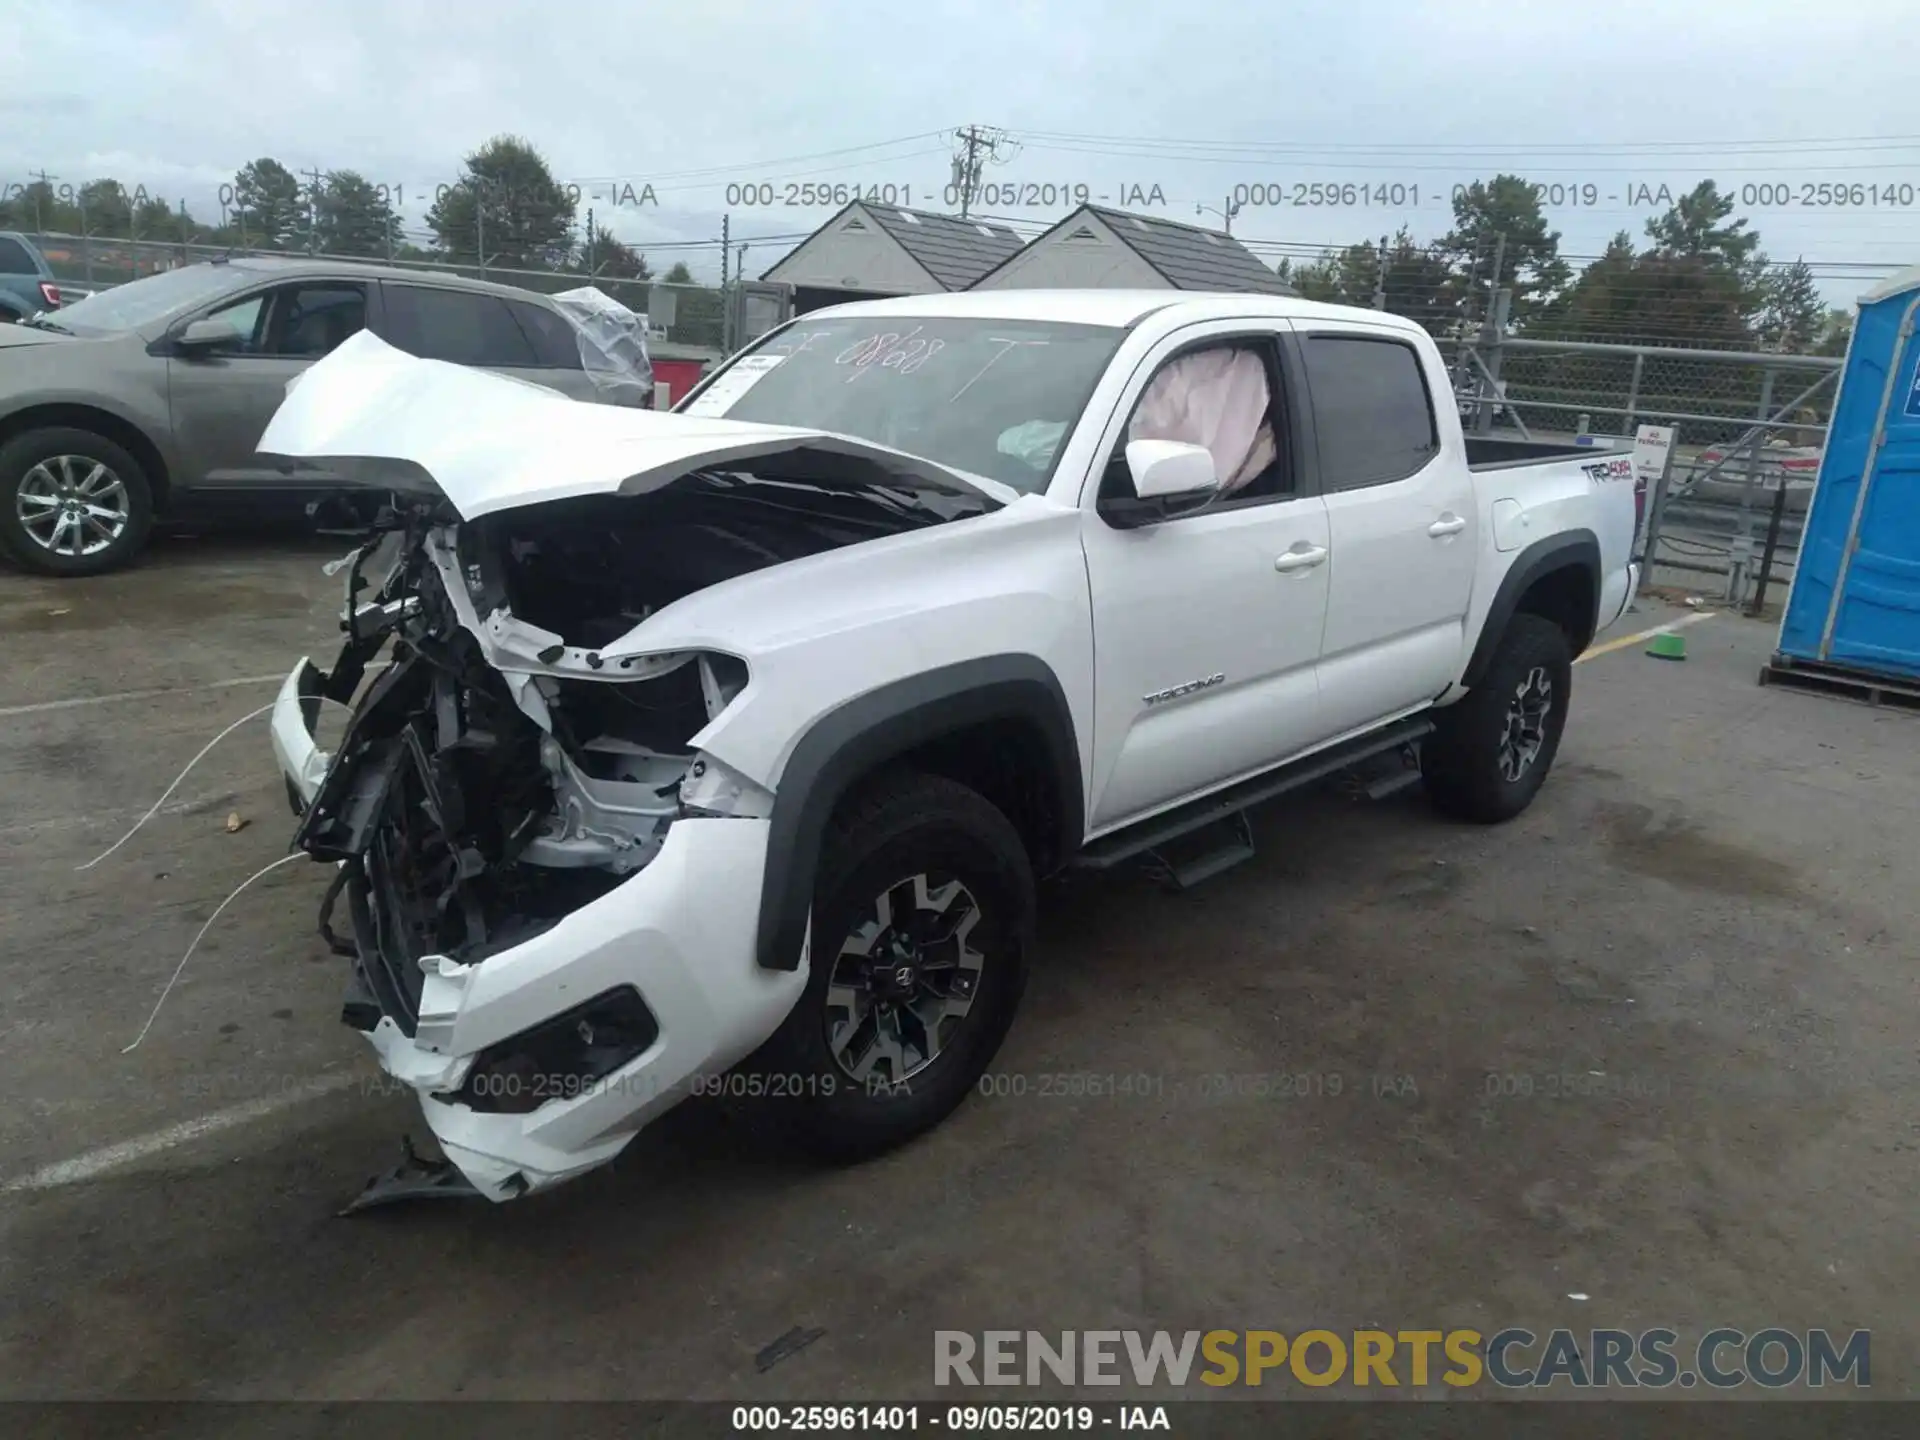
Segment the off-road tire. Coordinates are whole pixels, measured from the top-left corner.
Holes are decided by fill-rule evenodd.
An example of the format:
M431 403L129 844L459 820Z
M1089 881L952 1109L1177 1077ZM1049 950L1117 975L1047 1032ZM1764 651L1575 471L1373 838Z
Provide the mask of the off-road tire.
M40 574L61 577L91 576L122 568L145 547L153 522L153 497L149 480L142 465L119 444L91 431L63 425L28 430L0 446L0 550L23 569ZM20 488L37 465L59 456L72 456L104 465L121 484L125 497L125 522L116 538L94 553L75 555L51 551L29 534L22 521L19 502Z
M896 1147L941 1122L976 1087L1007 1033L1024 987L1035 902L1032 864L1019 834L1002 812L976 792L944 777L899 770L878 778L841 803L823 841L813 904L808 983L800 999L774 1036L730 1078L730 1109L754 1123L771 1120L784 1135L820 1157L842 1162L863 1159ZM969 944L984 956L971 1008L929 1062L898 1085L865 1085L844 1073L829 1044L826 997L842 946L882 894L917 875L936 872L956 878L977 904L979 918L969 933Z
M1432 804L1446 816L1477 823L1499 823L1517 816L1532 802L1554 761L1565 723L1571 691L1571 650L1564 632L1550 620L1522 612L1511 618L1485 674L1463 699L1439 712L1437 730L1422 744L1421 775ZM1502 768L1502 745L1508 734L1510 712L1530 678L1542 672L1552 687L1538 749L1515 779Z

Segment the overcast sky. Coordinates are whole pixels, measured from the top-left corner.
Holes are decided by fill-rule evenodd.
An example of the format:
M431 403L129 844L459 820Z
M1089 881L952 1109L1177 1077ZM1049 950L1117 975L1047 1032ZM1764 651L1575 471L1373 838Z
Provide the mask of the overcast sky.
M1724 186L1834 182L1908 186L1903 206L1753 208L1768 254L1821 261L1836 300L1856 291L1845 265L1920 263L1920 94L1911 75L1920 22L1915 0L1612 0L1601 6L1554 0L1365 0L1333 6L1282 6L1211 0L965 4L958 0L693 0L689 3L372 0L11 0L0 62L0 183L19 184L43 169L64 185L108 174L218 218L217 188L247 159L270 154L294 168L350 168L404 190L415 226L434 185L456 179L462 156L497 132L521 133L596 200L596 218L664 264L681 257L710 277L718 253L657 248L714 236L727 209L737 236L792 236L816 226L831 210L727 203L727 184L804 181L911 187L914 204L940 210L955 126L1002 126L1021 143L988 181L1081 186L1117 202L1124 187L1160 188L1159 213L1188 221L1236 187L1327 181L1403 187L1370 207L1244 207L1234 232L1254 240L1343 244L1407 225L1423 240L1447 229L1449 187L1507 168L1547 183L1594 186L1597 203L1552 211L1566 252L1592 254L1620 227L1640 238L1650 208L1627 199L1640 185L1677 191L1710 176ZM651 185L657 206L611 206L609 187ZM999 205L990 212L1045 223L1065 207ZM786 247L763 238L745 263L757 275Z

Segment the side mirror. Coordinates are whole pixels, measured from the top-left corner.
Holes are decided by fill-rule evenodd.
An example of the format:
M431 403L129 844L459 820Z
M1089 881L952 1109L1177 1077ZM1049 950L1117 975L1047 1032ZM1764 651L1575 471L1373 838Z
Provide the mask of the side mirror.
M1128 443L1125 453L1136 496L1142 500L1158 500L1213 494L1219 483L1212 454L1206 447L1174 441L1139 440Z
M1134 492L1131 496L1112 496L1101 501L1098 510L1109 523L1119 528L1131 528L1162 520L1203 507L1218 493L1219 481L1212 453L1205 447L1173 441L1139 440L1128 443L1125 452L1126 469Z
M175 343L181 350L200 352L238 344L240 337L232 326L217 319L203 318L190 323L176 334Z

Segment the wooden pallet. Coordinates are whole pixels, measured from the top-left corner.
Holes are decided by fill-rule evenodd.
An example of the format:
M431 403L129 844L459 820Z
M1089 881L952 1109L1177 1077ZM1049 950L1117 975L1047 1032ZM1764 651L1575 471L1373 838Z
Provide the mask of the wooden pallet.
M1777 654L1759 673L1760 685L1780 685L1849 699L1876 706L1887 706L1920 712L1920 681L1816 662L1808 662Z

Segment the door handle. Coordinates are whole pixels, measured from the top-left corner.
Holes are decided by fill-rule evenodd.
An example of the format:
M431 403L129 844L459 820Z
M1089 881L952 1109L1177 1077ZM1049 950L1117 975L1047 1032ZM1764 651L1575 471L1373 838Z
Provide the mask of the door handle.
M1326 547L1308 545L1290 550L1277 557L1274 563L1276 571L1286 573L1306 570L1321 564L1329 553Z
M1441 538L1459 533L1467 527L1467 520L1449 512L1428 527L1427 533L1433 538Z

